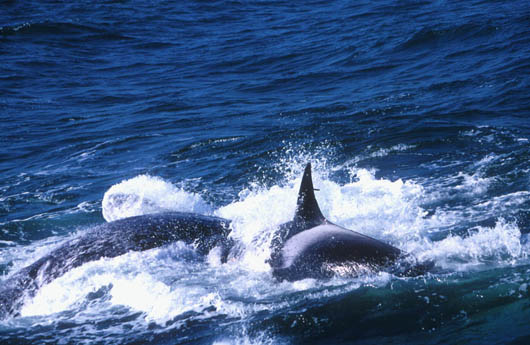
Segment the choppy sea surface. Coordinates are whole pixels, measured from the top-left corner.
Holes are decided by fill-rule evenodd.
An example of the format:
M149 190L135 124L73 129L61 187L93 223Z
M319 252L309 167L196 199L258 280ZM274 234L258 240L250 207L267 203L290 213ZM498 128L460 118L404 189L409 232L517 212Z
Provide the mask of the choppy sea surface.
M24 303L20 317L0 321L0 344L84 343L127 344L528 344L530 340L530 242L530 2L526 1L104 1L10 1L0 2L0 281L72 238L99 224L128 216L170 210L187 211L233 219L231 237L239 244L236 258L223 265L215 251L203 259L182 243L90 262L49 283ZM293 282L276 282L267 263L270 242L279 225L293 217L301 174L306 162L313 162L317 198L326 217L335 223L379 239L436 264L437 272L412 279L386 273ZM127 203L113 203L116 194L132 196Z

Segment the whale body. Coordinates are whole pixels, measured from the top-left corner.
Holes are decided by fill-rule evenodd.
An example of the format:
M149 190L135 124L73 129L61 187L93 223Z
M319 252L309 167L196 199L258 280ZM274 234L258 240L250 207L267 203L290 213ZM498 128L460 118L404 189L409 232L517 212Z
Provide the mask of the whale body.
M280 280L293 281L308 278L328 278L338 273L354 275L367 271L387 270L400 275L416 275L424 273L434 265L430 262L419 263L410 255L391 245L370 237L334 224L324 217L319 207L315 197L311 174L311 165L307 163L302 180L298 196L297 207L293 220L280 226L279 233L272 243L272 254L269 263L272 269L273 276Z
M97 226L80 236L67 241L40 259L0 282L0 319L19 315L19 311L24 302L25 298L33 297L38 289L42 286L61 276L68 271L87 262L97 260L104 257L111 258L124 254L130 251L142 251L162 246L173 242L182 241L193 246L200 254L206 254L215 247L219 246L222 250L222 260L226 260L232 242L227 237L230 231L230 221L222 218L206 216L192 213L168 212L165 213L137 216L114 221Z

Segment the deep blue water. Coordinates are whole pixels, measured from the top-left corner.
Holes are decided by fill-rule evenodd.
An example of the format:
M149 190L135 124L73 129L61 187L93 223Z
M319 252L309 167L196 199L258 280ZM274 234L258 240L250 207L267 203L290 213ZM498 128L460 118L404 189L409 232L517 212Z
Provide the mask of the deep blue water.
M530 223L530 3L526 1L196 1L1 1L0 7L0 272L6 277L50 251L57 244L107 220L164 209L200 212L234 219L233 235L241 250L234 261L221 265L213 254L204 260L190 260L189 247L173 246L87 264L58 279L25 304L21 317L0 321L0 343L200 343L204 344L321 343L397 344L406 343L524 344L529 343ZM417 278L399 278L384 273L352 278L338 277L329 281L275 282L266 261L271 237L279 224L292 218L300 174L307 160L313 162L319 202L329 220L380 239L436 263L439 273ZM139 196L144 202L119 206L106 202L116 192Z

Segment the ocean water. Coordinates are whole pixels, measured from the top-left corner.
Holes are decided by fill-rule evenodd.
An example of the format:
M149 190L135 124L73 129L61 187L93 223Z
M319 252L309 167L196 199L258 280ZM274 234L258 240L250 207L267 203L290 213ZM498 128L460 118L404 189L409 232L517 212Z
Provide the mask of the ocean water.
M0 344L126 344L526 344L530 342L530 242L530 3L526 1L136 1L11 1L0 2L0 282L61 244L106 221L165 210L187 211L233 219L231 236L238 245L233 259L223 265L215 251L202 259L183 243L86 263L45 286L25 302L20 317L0 321ZM379 239L436 264L436 272L415 278L400 278L387 273L279 283L273 278L267 261L270 242L279 225L293 217L300 176L306 163L313 162L317 198L326 217L335 223ZM116 203L115 195L130 195L126 202Z

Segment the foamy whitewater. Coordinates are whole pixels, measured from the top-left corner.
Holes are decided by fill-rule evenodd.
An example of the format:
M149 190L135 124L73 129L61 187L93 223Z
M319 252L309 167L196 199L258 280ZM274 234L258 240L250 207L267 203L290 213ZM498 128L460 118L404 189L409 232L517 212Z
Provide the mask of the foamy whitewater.
M138 215L169 210L191 212L220 216L232 220L231 236L237 244L228 263L221 265L218 251L214 250L204 259L197 256L193 249L180 242L143 252L131 252L118 257L90 262L70 271L39 290L36 296L26 301L21 312L21 316L36 316L77 310L78 317L87 317L106 311L111 313L124 308L133 312L140 312L145 322L164 325L171 320L173 327L179 327L179 317L186 315L201 319L220 315L237 318L246 318L265 310L270 311L286 309L307 298L315 299L348 293L362 286L384 286L396 278L386 273L373 274L354 278L336 278L324 281L308 279L292 283L274 281L268 263L272 238L279 225L293 218L302 167L296 166L283 182L269 187L253 184L239 193L238 200L216 209L206 203L202 197L155 176L140 175L110 187L103 197L102 206L104 218L108 221ZM313 172L317 199L325 216L334 223L384 241L413 254L419 259L434 261L441 277L460 271L479 270L484 267L510 265L527 258L529 247L521 243L521 235L517 226L511 222L500 220L492 227L481 226L468 229L464 234L449 234L441 239L433 240L430 235L431 229L448 226L469 216L456 210L442 210L429 217L421 205L437 197L429 194L421 184L411 181L376 179L373 172L363 169L350 169L350 182L342 185L330 180L325 169L321 166ZM454 188L474 190L471 186L478 183L479 188L487 188L487 182L477 177L457 175L463 183ZM36 258L43 251L34 246L25 250L34 251L30 256ZM308 294L296 295L302 291ZM292 296L287 302L285 296Z

